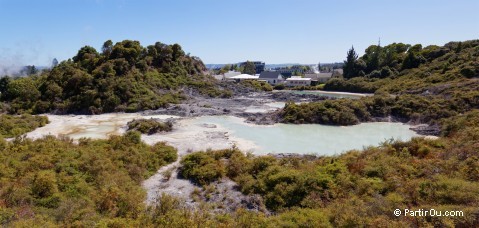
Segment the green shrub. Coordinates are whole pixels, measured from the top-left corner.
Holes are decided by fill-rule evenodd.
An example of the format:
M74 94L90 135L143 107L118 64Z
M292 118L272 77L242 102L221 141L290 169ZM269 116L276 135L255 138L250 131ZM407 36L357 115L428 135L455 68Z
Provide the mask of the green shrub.
M29 139L18 138L8 143L6 147L0 151L0 223L5 226L13 226L23 224L30 224L27 220L32 216L22 217L17 212L35 214L34 218L59 226L69 226L73 224L88 226L92 226L104 219L109 220L121 219L131 220L135 225L144 209L144 203L145 193L139 184L146 178L157 172L160 167L176 160L176 149L163 143L159 143L153 146L149 146L139 141L139 134L131 132L124 136L113 136L107 140L80 139L78 144L69 139L60 139L50 136L33 141ZM15 217L10 216L9 210L15 212ZM37 225L45 223L38 221Z
M128 131L136 130L144 134L149 134L149 135L161 132L165 132L172 131L173 127L173 123L171 121L161 122L159 120L151 119L136 119L127 123L128 129Z
M13 137L19 136L31 131L39 127L45 126L48 122L48 118L45 116L34 116L26 114L18 116L4 114L0 116L0 136L8 138Z
M269 84L268 83L263 81L249 80L244 80L240 82L240 84L245 86L250 87L258 91L272 91L273 89L273 87Z
M206 185L214 181L221 179L225 175L226 171L224 165L213 157L208 154L204 152L199 152L191 154L184 157L181 161L182 166L179 173L180 173L182 177L192 180L192 181L201 185Z
M285 85L283 84L278 84L274 86L273 89L276 90L281 90L285 89Z

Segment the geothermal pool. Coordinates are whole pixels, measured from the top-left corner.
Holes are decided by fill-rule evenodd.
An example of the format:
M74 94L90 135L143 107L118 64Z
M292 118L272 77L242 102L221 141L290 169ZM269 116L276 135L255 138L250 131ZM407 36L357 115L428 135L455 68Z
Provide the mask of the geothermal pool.
M228 132L232 140L239 139L244 142L248 142L255 146L249 150L255 154L282 153L313 154L322 155L332 155L355 149L362 149L368 146L377 146L381 143L389 139L408 140L418 135L413 131L409 129L409 126L401 123L378 122L368 123L364 123L352 126L331 126L315 124L304 124L300 125L280 124L266 126L243 123L243 119L229 116L206 116L193 119L192 123L197 125L204 124L213 124L222 128Z
M272 153L289 153L327 155L337 154L354 149L361 149L368 146L376 146L385 141L391 139L408 140L418 135L413 131L409 130L409 126L404 124L384 122L364 123L358 125L345 127L339 126L330 126L315 124L292 125L286 124L279 124L263 126L245 123L243 118L228 116L203 116L194 118L180 119L176 122L172 132L149 135L143 135L142 138L146 143L153 144L160 141L165 141L179 148L181 154L190 149L194 151L199 150L229 148L236 144L241 150L251 152L258 155ZM150 115L146 116L139 114L116 113L91 116L73 115L65 116L47 115L51 123L45 126L27 134L27 137L38 138L47 135L67 136L74 139L85 137L94 138L107 138L111 135L118 135L125 132L127 122L136 118L154 118L165 119L178 117L165 115Z

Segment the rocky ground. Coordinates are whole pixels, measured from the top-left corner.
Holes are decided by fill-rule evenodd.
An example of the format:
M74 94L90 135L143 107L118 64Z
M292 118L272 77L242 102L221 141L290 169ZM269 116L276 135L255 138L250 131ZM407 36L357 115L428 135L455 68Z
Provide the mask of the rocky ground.
M276 105L289 101L298 102L308 102L324 100L330 98L309 94L296 94L284 92L277 92L273 93L269 92L249 92L230 98L208 98L198 97L192 98L181 104L171 105L170 107L147 112L147 113L152 114L173 115L185 117L207 116L216 115L230 115L245 118L248 122L258 124L273 124L278 122L276 110L280 107ZM252 107L254 107L259 111L247 110ZM272 107L273 103L277 107Z

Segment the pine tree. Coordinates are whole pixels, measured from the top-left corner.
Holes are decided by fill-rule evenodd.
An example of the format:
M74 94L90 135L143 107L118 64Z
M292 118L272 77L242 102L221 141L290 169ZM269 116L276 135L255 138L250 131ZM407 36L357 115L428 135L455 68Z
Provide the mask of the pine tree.
M353 45L350 50L347 53L347 57L345 62L344 60L343 74L344 78L348 79L359 75L356 74L358 73L356 69L355 64L358 58L358 56L354 49Z

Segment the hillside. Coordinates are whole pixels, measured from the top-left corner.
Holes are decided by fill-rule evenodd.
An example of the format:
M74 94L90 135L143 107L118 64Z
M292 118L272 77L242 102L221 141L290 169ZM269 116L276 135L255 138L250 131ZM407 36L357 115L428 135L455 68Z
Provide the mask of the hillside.
M352 101L339 100L304 104L288 104L280 114L280 121L288 123L317 123L339 125L349 125L380 118L391 117L404 122L439 124L442 119L458 115L479 107L479 40L461 42L451 42L442 47L436 46L430 46L423 48L419 45L392 44L384 47L374 45L366 49L366 54L359 58L352 58L347 61L352 62L350 68L346 62L344 79L332 79L325 84L324 89L332 91L359 92L375 93L374 97L368 97Z
M114 44L110 41L106 41L100 53L91 46L82 47L73 58L62 62L50 70L44 71L37 75L14 79L5 76L0 81L1 100L6 103L2 108L11 113L22 113L26 112L35 114L48 112L63 113L87 113L94 114L117 111L133 112L138 110L155 109L166 106L171 103L178 103L194 94L217 97L231 96L231 91L218 89L213 79L204 75L205 66L199 58L186 54L178 44L168 45L160 42L144 47L137 41L125 40Z

